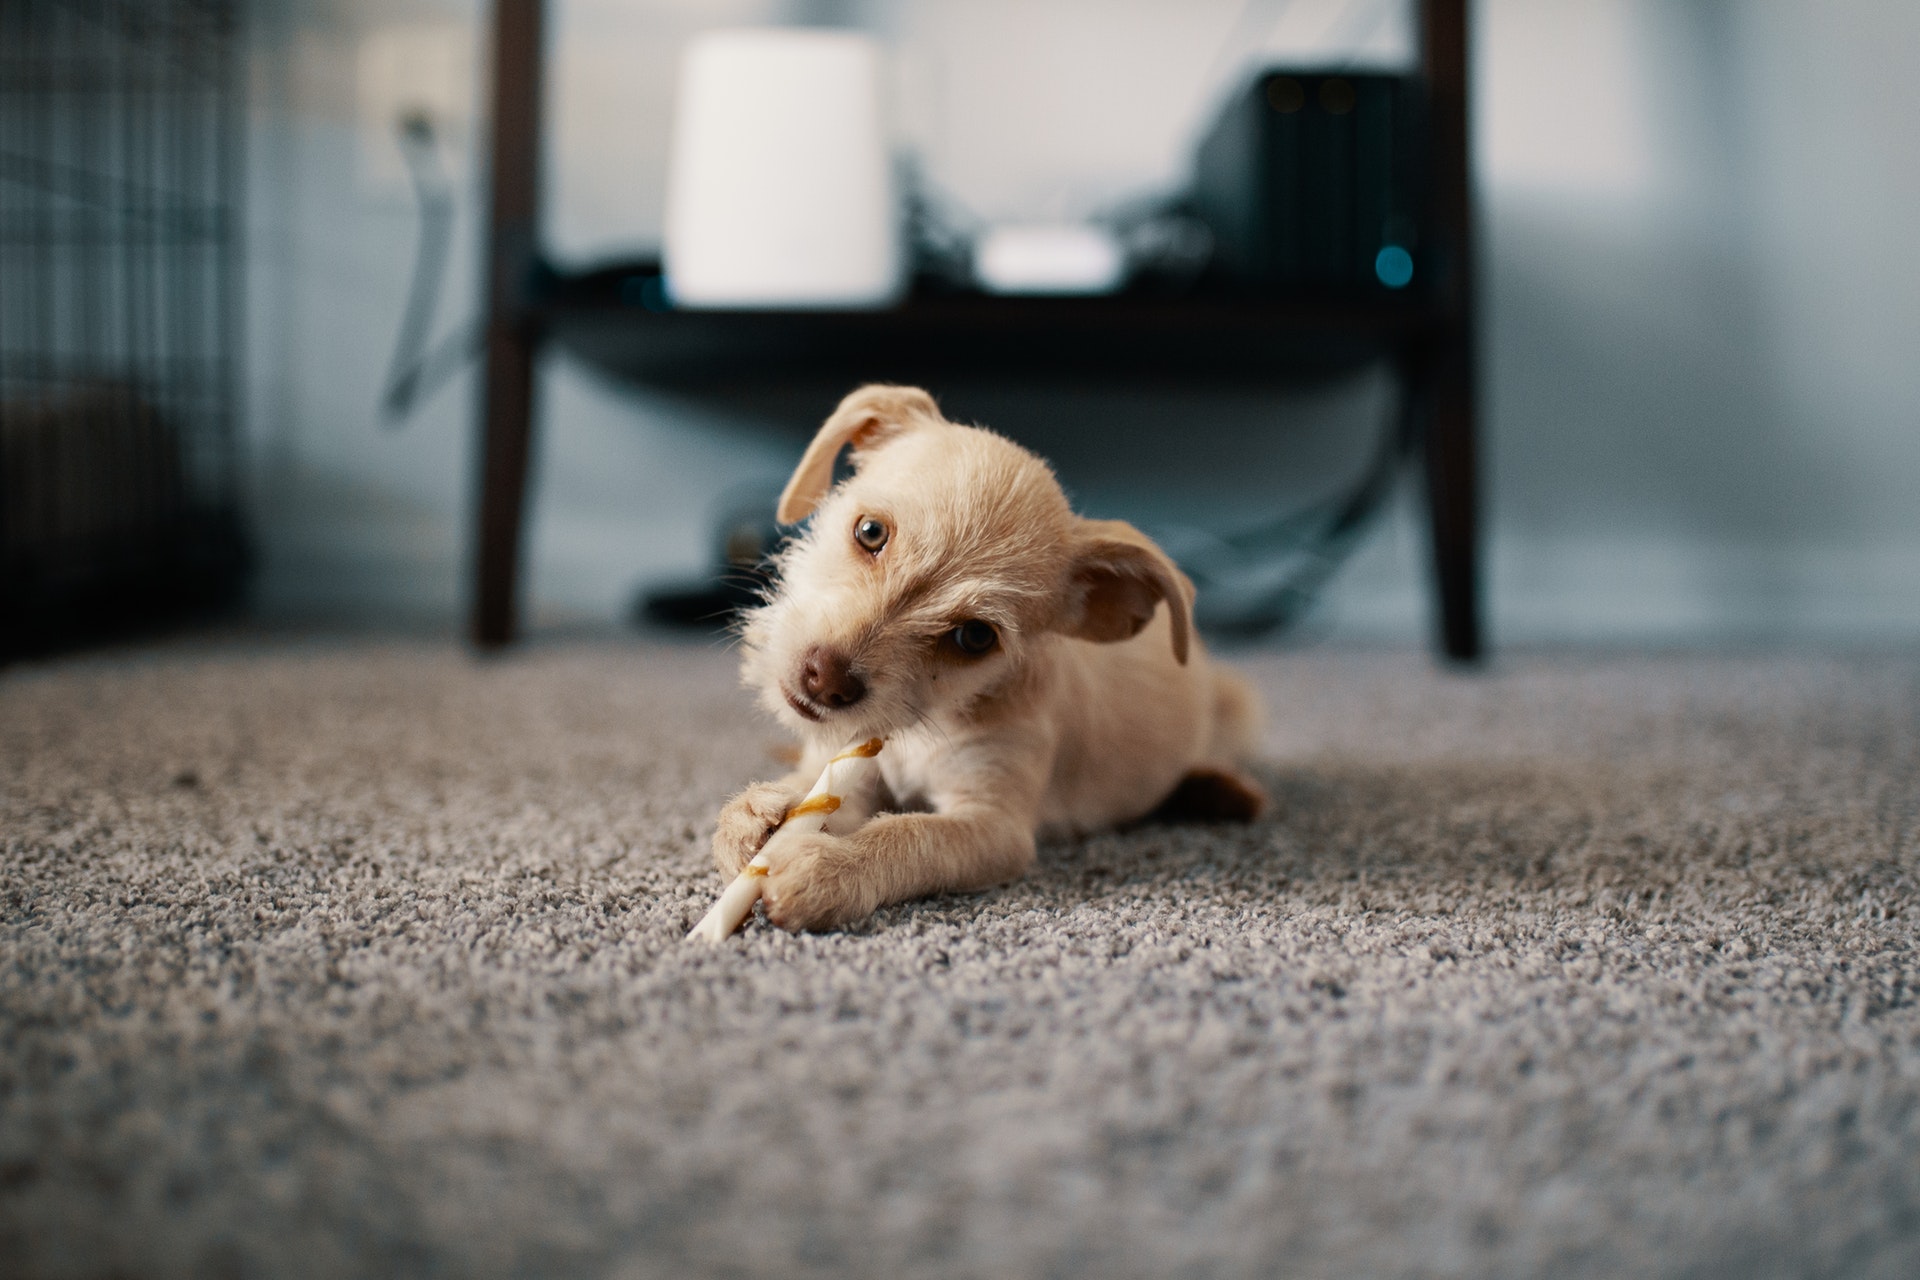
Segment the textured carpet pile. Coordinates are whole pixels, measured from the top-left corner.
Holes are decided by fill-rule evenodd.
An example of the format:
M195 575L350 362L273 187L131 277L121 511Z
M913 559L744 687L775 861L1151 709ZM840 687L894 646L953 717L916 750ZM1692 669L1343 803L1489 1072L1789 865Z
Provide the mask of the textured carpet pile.
M0 672L0 1272L10 1276L1097 1276L1920 1275L1920 661L1905 658L1513 657L1480 678L1436 673L1421 655L1261 655L1244 663L1272 704L1264 776L1277 809L1253 828L1155 827L1044 847L1040 871L1015 887L892 908L848 933L790 938L758 925L717 951L680 940L720 886L705 854L712 813L731 788L768 773L771 742L721 653L609 643L539 648L481 663L448 646L344 643L159 648Z

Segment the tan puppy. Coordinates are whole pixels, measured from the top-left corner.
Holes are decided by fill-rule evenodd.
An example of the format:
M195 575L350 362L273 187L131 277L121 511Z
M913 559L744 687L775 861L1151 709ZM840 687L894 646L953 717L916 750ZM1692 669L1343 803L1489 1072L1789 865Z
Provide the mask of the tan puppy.
M924 390L872 385L850 394L820 429L779 500L780 521L813 523L778 559L779 587L743 624L743 679L804 742L795 773L747 788L721 811L712 847L722 873L738 874L839 747L876 735L889 739L881 761L888 809L847 838L821 834L786 843L765 882L767 915L785 928L824 928L860 919L881 905L939 891L975 890L1020 877L1034 861L1036 833L1085 832L1139 819L1168 802L1197 815L1252 819L1265 796L1232 765L1250 746L1259 710L1240 680L1210 666L1191 625L1192 585L1158 547L1127 523L1076 517L1047 464L995 433L947 422ZM850 446L856 474L829 491L837 455Z

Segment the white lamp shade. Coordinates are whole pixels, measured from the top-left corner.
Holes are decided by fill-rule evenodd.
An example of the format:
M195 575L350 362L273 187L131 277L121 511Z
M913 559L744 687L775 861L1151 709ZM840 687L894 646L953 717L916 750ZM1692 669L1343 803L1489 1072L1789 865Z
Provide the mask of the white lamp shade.
M877 42L857 33L811 29L749 29L709 32L693 40L683 57L669 163L663 251L667 291L677 306L727 308L883 307L899 299L904 285L901 221L882 105L882 57Z

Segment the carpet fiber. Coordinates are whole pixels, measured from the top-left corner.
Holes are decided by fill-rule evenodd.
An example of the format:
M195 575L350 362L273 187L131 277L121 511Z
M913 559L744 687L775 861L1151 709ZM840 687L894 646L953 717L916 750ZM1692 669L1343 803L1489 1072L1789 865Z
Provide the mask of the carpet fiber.
M680 941L720 886L705 853L712 813L730 789L767 772L770 743L722 653L610 643L534 648L496 662L421 643L171 647L11 670L0 689L0 1274L21 1275L1090 1276L1920 1275L1920 662L1904 658L1512 657L1477 679L1437 674L1421 655L1265 655L1245 662L1273 708L1264 767L1277 811L1254 828L1155 827L1044 847L1039 872L1012 888L892 908L848 933L792 938L760 926L713 952Z

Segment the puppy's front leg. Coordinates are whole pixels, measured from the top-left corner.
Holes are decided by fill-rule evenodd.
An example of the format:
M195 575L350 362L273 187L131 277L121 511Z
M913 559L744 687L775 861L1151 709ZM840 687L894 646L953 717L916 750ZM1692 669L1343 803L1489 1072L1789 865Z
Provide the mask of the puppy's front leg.
M978 890L1018 878L1031 867L1035 856L1032 816L976 801L943 813L886 815L874 819L848 837L837 837L823 833L783 842L763 889L763 902L771 922L792 930L829 928L863 918L882 905L938 892Z
M753 784L731 799L720 812L712 840L712 851L716 865L725 877L736 876L760 850L771 834L784 820L789 810L805 796L812 776L797 771L780 780Z

